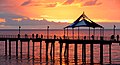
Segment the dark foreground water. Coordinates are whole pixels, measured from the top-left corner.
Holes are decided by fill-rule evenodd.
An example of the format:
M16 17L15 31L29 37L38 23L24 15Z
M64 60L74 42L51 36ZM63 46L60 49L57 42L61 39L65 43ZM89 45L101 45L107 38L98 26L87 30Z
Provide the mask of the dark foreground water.
M20 43L18 47L19 57L17 61L16 58L16 52L15 47L16 49L16 43L14 42L12 42L12 57L10 60L8 56L7 59L6 59L4 52L4 42L0 41L0 65L54 65L52 64L57 65L61 65L59 64L66 65L75 65L74 56L74 45L72 44L68 47L70 48L69 51L69 62L66 62L64 55L64 53L65 45L63 45L62 59L62 63L61 64L59 55L60 51L59 48L59 44L58 42L54 42L56 43L55 46L55 60L54 64L52 59L51 58L51 57L49 53L48 55L49 58L47 62L46 61L46 45L44 41L42 43L42 58L40 62L40 43L35 43L35 58L33 61L32 54L32 42L30 42L30 58L28 61L27 56L27 42L24 42L23 45L23 59L20 59ZM118 43L113 43L112 46L112 59L111 63L114 64L120 64L120 47ZM94 44L94 64L99 65L100 59L99 61L100 57L100 53L99 55L100 51L99 45L100 46L99 44ZM28 29L30 30L21 30L21 34L28 34L30 35L34 33L35 34L42 34L46 36L46 30L32 30ZM104 45L103 50L104 48L103 57L104 55L103 63L105 64L109 64L109 47L108 45ZM16 35L18 34L18 30L0 30L0 35L14 35L12 34ZM78 65L82 64L82 46L80 43L78 46L78 58L77 63ZM63 36L63 30L50 30L50 36L56 35L57 36ZM87 50L86 48L86 56L87 54L86 59L87 59L86 63L89 64L90 62L90 46L88 43L86 46ZM113 34L113 30L105 30L105 36L109 37ZM80 30L80 36L84 36L86 35L87 37L88 33L88 30ZM120 35L120 30L116 30L116 34ZM96 30L96 35L99 36L99 30ZM69 33L70 37L72 34L72 33L70 30ZM75 32L75 36L77 36L77 29ZM49 45L49 52L50 53L50 46L52 45ZM91 36L93 34L92 30L91 32ZM9 51L8 49L7 51Z

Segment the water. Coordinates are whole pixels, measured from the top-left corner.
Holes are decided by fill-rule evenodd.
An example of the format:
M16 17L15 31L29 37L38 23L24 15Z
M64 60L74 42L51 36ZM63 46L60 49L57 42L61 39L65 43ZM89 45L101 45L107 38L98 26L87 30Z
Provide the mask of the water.
M40 43L36 42L35 45L35 59L33 62L32 57L32 43L30 40L30 58L28 61L27 56L27 42L24 42L23 45L23 59L20 59L20 43L18 46L19 57L17 61L15 56L16 54L16 49L15 51L16 45L15 47L15 42L12 42L12 58L10 60L5 58L4 53L4 42L2 41L0 41L0 65L2 64L3 65L44 65L48 64L49 65L53 65L53 63L51 59L50 54L47 55L49 55L49 59L47 63L46 60L46 52L45 54L46 50L45 45L46 45L44 41L42 43L42 59L41 59L42 61L40 62ZM120 54L119 50L120 52L120 47L118 43L114 44L112 44L112 64L120 64L120 55L118 54ZM100 55L99 52L100 54L99 46L101 45L97 44L94 44L94 63L97 64L100 62ZM46 36L46 30L21 30L21 34L26 34L30 35L34 33L35 34L40 34L38 35L42 34ZM72 44L68 47L70 48L69 53L69 65L75 65L74 58L74 45ZM109 64L109 47L108 45L104 45L104 50L103 54L104 52L103 59L104 57L103 63L105 64ZM59 48L59 44L58 42L54 42L56 43L55 46L55 61L54 65L60 65ZM14 35L12 34L16 35L18 34L18 30L0 30L0 35ZM78 46L78 64L81 64L82 62L82 46L80 43ZM50 35L51 36L55 35L58 36L63 36L63 30L51 30L49 31ZM87 63L90 63L90 46L88 43L86 46L87 49L86 50L87 57L86 55L87 59L86 57L87 60ZM88 36L88 30L80 30L80 36L86 36L84 35ZM113 30L105 30L105 36L106 36L110 37L113 33ZM62 61L62 65L66 65L65 59L64 56L64 52L62 52L62 56L63 60ZM100 36L99 32L101 31L97 30L96 29L96 34L94 35L99 36ZM116 30L116 34L120 35L120 30ZM69 36L72 36L72 32L70 29L69 34ZM78 34L76 29L75 32L75 36L79 35ZM64 51L65 47L65 43L62 50ZM91 35L93 35L93 31L91 29ZM52 44L49 44L49 54L50 52L50 45ZM7 50L8 52L10 51L8 50ZM8 47L9 49L9 46Z

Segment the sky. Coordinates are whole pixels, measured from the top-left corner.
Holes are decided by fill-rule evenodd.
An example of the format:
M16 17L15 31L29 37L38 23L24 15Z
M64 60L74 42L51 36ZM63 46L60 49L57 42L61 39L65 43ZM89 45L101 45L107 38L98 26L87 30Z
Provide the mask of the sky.
M0 22L6 22L7 19L18 20L17 22L19 22L23 19L25 18L29 19L28 18L32 20L34 19L39 20L45 19L51 22L51 21L58 22L64 22L71 23L75 21L84 11L86 15L92 20L99 23L99 22L102 23L106 22L111 23L120 23L120 0L0 0ZM11 23L12 25L12 22Z

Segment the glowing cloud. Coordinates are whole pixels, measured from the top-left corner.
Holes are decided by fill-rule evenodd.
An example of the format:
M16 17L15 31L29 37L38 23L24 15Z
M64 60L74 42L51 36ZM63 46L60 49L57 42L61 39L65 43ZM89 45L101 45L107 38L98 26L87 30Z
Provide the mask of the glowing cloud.
M97 3L98 0L91 0L86 2L82 5L85 6L90 6L97 5L101 5L103 3Z
M68 0L64 2L63 5L68 5L73 3L75 1L73 0Z

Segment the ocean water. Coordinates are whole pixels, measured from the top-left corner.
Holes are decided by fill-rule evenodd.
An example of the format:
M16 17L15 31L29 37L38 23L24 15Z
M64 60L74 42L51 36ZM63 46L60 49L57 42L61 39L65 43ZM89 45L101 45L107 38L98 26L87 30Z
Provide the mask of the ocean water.
M18 44L18 50L19 54L18 52L19 57L17 60L16 57L16 52L15 48L16 48L15 42L12 42L12 57L10 60L8 55L7 58L3 55L5 55L4 45L5 45L3 41L0 41L0 65L2 64L3 65L59 65L61 64L60 61L59 52L60 54L59 49L59 42L54 42L56 43L55 46L55 60L54 64L52 58L51 60L50 52L50 48L51 44L49 44L48 57L49 57L48 61L46 63L46 52L45 54L46 50L46 45L44 41L42 43L42 58L40 62L40 43L36 42L35 45L35 58L33 61L32 54L32 43L30 40L30 58L28 61L27 56L27 42L24 42L23 45L23 59L20 58L20 48L20 44ZM111 63L114 64L120 64L120 47L119 43L113 43L112 46L112 59ZM34 33L35 34L37 34L45 36L47 35L47 31L44 29L40 30L38 29L34 30L36 29L22 29L21 32L22 35L26 34L31 35ZM94 62L95 64L99 64L100 60L100 49L99 44L94 44ZM70 45L69 46L69 65L75 65L74 58L74 45L72 44ZM103 50L104 50L103 55L104 56L103 63L105 64L109 64L109 45L104 45ZM18 34L18 30L12 29L7 29L9 30L5 29L6 30L1 29L0 31L0 35L16 35ZM51 29L49 30L49 34L52 38L53 35L59 36L63 36L64 32L63 30ZM77 65L82 64L82 46L80 43L78 46L78 58L77 63L78 61ZM86 63L90 63L90 44L87 44L86 47ZM104 32L104 36L109 38L113 33L113 30L111 29L106 29ZM89 30L83 29L81 30L80 31L79 36L88 36L89 32L87 31ZM68 65L66 61L65 62L64 54L65 44L63 44L62 58L62 65ZM100 36L100 31L98 28L95 33L96 36ZM115 33L116 35L120 35L120 31L118 28ZM77 35L78 37L78 32L76 29L74 33L76 37ZM72 36L72 30L69 30L69 36ZM93 30L91 30L91 34L89 35L93 35ZM8 53L9 51L9 49L7 51ZM9 46L8 44L8 48L10 47Z

